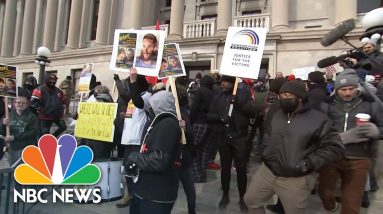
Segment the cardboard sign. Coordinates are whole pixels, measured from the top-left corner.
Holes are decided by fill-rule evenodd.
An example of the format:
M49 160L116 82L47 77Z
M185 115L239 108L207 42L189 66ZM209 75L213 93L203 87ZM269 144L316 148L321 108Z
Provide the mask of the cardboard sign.
M254 79L258 78L259 71L262 59L263 52L265 44L267 31L265 28L250 28L234 27L230 27L227 34L225 46L220 69L220 74L224 75L247 78Z
M16 76L17 68L18 67L1 64L0 65L0 96L7 97L13 97L13 98L17 97L17 85Z
M113 122L116 116L117 110L117 103L109 103L87 102L80 102L79 105L78 118L75 129L74 136L79 137L96 140L108 142L113 142L114 130L115 128Z
M159 72L159 76L158 74L159 79L166 78L170 77L170 76L174 77L181 76L186 76L186 74L184 66L179 47L179 45L175 43L164 44L163 54L160 71Z
M305 67L292 69L292 75L293 73L296 79L299 78L303 80L307 80L308 78L308 74L311 72L315 71L315 66L310 66L312 67Z
M165 32L157 30L115 30L114 42L112 55L109 68L115 71L129 72L131 67L136 67L138 74L149 76L158 76L161 64L163 49L165 37Z
M84 65L80 74L79 84L78 88L78 92L88 92L89 90L92 75L93 67L94 67L93 63L88 63Z

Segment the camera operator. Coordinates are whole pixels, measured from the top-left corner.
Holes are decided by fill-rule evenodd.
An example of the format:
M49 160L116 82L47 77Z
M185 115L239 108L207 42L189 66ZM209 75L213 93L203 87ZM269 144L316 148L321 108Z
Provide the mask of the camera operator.
M369 57L364 57L357 59L353 57L348 58L353 62L355 69L362 68L366 68L364 67L369 66L371 67L368 71L367 75L374 75L377 83L379 82L383 74L383 55L379 50L379 46L378 46L376 41L375 40L371 40L367 42L367 43L363 45L362 49L363 53L367 55Z

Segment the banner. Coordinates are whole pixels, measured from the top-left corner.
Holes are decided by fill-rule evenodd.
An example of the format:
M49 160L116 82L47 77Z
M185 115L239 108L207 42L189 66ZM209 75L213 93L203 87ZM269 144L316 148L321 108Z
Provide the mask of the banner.
M108 142L113 142L114 130L115 128L113 122L116 116L117 110L117 103L109 103L87 102L80 102L79 104L78 117L75 129L74 136L78 137L96 140Z
M159 79L166 78L171 76L175 77L180 76L186 76L186 74L181 54L179 47L179 44L174 43L170 43L164 45L162 60L160 70L158 75Z
M160 69L164 45L165 35L165 31L153 30L115 30L114 43L113 48L112 55L109 67L112 70L116 71L129 72L131 67L136 67L138 74L149 76L156 76L157 78Z
M17 68L18 67L1 64L0 65L0 96L9 97L16 97L17 95L17 85L16 76Z
M229 27L226 39L224 51L220 68L220 74L224 75L247 78L253 79L257 79L258 77L260 67L266 38L267 30L264 28L251 28L233 27Z
M93 67L93 63L88 63L84 65L80 74L79 84L78 88L78 92L84 92L84 93L89 91L90 84L92 75Z
M307 80L308 78L308 74L311 72L315 71L315 66L310 66L312 67L308 67L296 68L292 69L292 74L294 74L295 78L298 79L298 78L303 80Z

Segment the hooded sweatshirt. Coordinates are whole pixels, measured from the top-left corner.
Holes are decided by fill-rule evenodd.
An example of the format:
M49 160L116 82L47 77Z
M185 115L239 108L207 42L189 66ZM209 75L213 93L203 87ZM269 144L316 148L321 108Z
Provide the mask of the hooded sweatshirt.
M149 102L155 116L143 140L143 144L141 147L141 152L133 152L128 157L128 165L136 164L140 172L134 193L137 197L161 203L174 203L177 197L179 178L179 171L180 167L176 165L180 157L181 145L180 141L181 137L181 131L178 120L175 114L175 110L174 99L171 93L166 91L160 91L150 97Z

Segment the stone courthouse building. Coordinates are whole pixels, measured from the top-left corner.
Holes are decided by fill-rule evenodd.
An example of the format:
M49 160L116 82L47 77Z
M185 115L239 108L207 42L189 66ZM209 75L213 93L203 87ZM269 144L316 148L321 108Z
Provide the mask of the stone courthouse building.
M267 39L262 62L261 69L273 75L278 71L289 74L293 68L315 66L318 60L329 56L338 55L351 47L339 41L328 47L321 46L320 39L340 22L352 18L360 20L366 12L382 6L382 0L0 0L0 63L18 66L18 83L22 82L27 75L33 74L38 80L39 66L35 61L38 47L44 46L50 49L52 53L49 57L51 63L46 66L47 73L57 73L60 82L70 75L76 85L82 67L86 63L94 63L94 72L98 80L111 88L113 84L113 72L108 69L111 56L113 39L115 29L154 29L158 19L161 29L167 32L166 42L179 42L187 74L193 79L197 72L207 73L213 70L219 70L228 26L263 27L268 29ZM359 22L354 30L349 34L350 41L357 46L361 45L358 39L364 30Z

